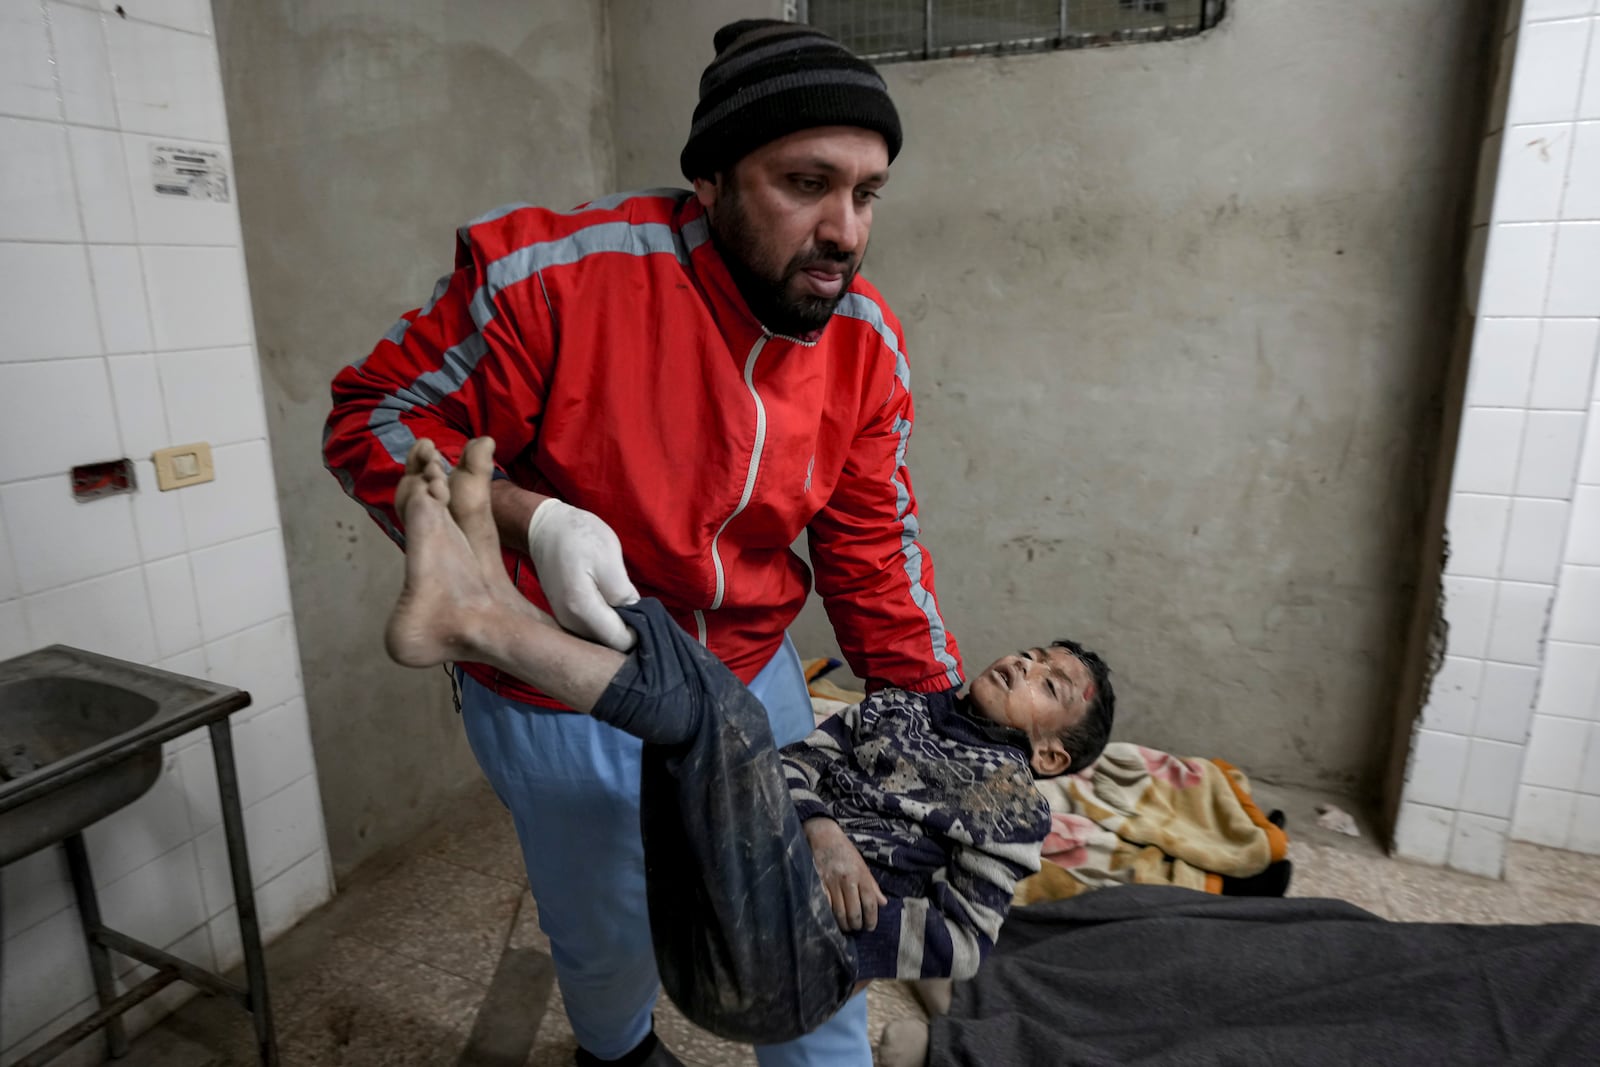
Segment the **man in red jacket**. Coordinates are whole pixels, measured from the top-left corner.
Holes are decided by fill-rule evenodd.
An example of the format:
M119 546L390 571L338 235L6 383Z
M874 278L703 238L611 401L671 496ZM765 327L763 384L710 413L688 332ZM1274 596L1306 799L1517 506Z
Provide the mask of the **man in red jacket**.
M654 596L763 701L779 746L809 734L813 720L798 657L785 632L816 581L845 657L869 686L939 693L962 684L960 654L939 613L905 459L914 414L901 330L879 293L858 275L877 197L902 140L898 116L875 70L811 27L760 20L734 23L718 31L681 164L695 191L656 190L595 201L568 213L521 205L495 211L459 230L455 266L424 307L402 317L366 358L336 376L324 448L328 468L401 546L405 538L393 500L412 443L430 437L451 462L473 436L496 438L492 507L508 571L521 593L572 631L625 651L635 639L613 607ZM464 724L477 760L513 816L583 1063L674 1064L651 1030L658 979L651 950L638 819L640 743L482 664L459 664ZM865 1004L858 996L820 1029L795 1042L756 1050L763 1067L869 1067ZM803 530L809 541L811 569L790 550Z

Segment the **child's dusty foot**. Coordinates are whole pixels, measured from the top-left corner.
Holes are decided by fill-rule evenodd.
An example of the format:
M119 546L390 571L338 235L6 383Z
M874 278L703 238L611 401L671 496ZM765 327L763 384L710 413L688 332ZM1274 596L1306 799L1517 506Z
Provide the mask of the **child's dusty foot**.
M462 531L486 572L504 577L499 540L490 509L490 488L494 465L494 440L488 437L480 437L469 441L463 452L459 463L448 477L449 493L449 512Z
M404 586L385 631L385 646L392 659L406 666L423 667L472 657L478 646L472 635L485 632L505 611L505 604L485 580L484 568L450 512L451 484L445 475L437 450L430 440L421 440L413 448L396 495L396 505L406 532L406 574ZM499 578L510 587L502 569ZM494 566L500 566L497 552Z
M488 436L471 440L464 450L460 462L448 477L450 513L471 547L490 592L503 601L506 607L552 627L560 627L554 618L542 612L517 591L507 575L498 534L491 510L491 489L494 466L494 440Z
M396 512L403 518L413 495L420 492L426 492L442 503L448 501L448 484L443 474L442 466L435 444L429 439L423 439L414 445L407 457L406 472L396 490L395 499Z
M555 620L535 607L517 591L507 575L498 534L491 510L491 487L494 468L494 443L492 438L482 437L471 440L464 450L460 462L448 477L450 514L466 538L477 560L485 582L492 594L502 599L507 607L536 619L545 625L558 626Z

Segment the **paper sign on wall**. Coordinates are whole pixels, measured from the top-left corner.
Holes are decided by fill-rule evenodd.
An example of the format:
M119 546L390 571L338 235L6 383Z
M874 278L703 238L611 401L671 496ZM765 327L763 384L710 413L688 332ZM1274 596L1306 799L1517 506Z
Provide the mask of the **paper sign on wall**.
M193 200L225 203L230 201L230 185L228 172L221 152L215 150L157 144L151 144L150 151L154 190L157 195L186 198Z

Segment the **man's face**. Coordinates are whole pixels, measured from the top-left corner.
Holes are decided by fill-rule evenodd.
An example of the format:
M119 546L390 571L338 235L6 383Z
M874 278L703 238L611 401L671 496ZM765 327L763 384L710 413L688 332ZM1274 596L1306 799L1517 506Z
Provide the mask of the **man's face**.
M1056 647L1026 650L999 659L970 682L968 693L971 706L988 720L1024 731L1034 743L1034 769L1045 774L1058 774L1068 769L1070 760L1059 740L1061 734L1079 723L1096 696L1095 685L1090 669L1067 649Z
M714 181L695 180L696 193L708 213L714 237L751 309L770 330L785 335L802 335L824 327L859 269L868 241L875 199L888 177L888 149L880 134L855 127L824 127L797 132L759 148Z

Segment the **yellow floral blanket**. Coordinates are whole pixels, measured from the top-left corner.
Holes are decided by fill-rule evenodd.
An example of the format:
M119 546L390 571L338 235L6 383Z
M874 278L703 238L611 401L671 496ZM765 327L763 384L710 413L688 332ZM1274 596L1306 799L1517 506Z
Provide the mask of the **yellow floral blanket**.
M1052 831L1044 843L1042 870L1019 884L1013 902L1023 904L1071 897L1090 889L1119 884L1170 884L1219 894L1223 876L1242 878L1256 875L1287 855L1287 835L1266 819L1252 799L1247 776L1223 760L1180 757L1127 742L1112 742L1098 761L1083 773L1038 781L1037 787L1049 800L1053 815Z

